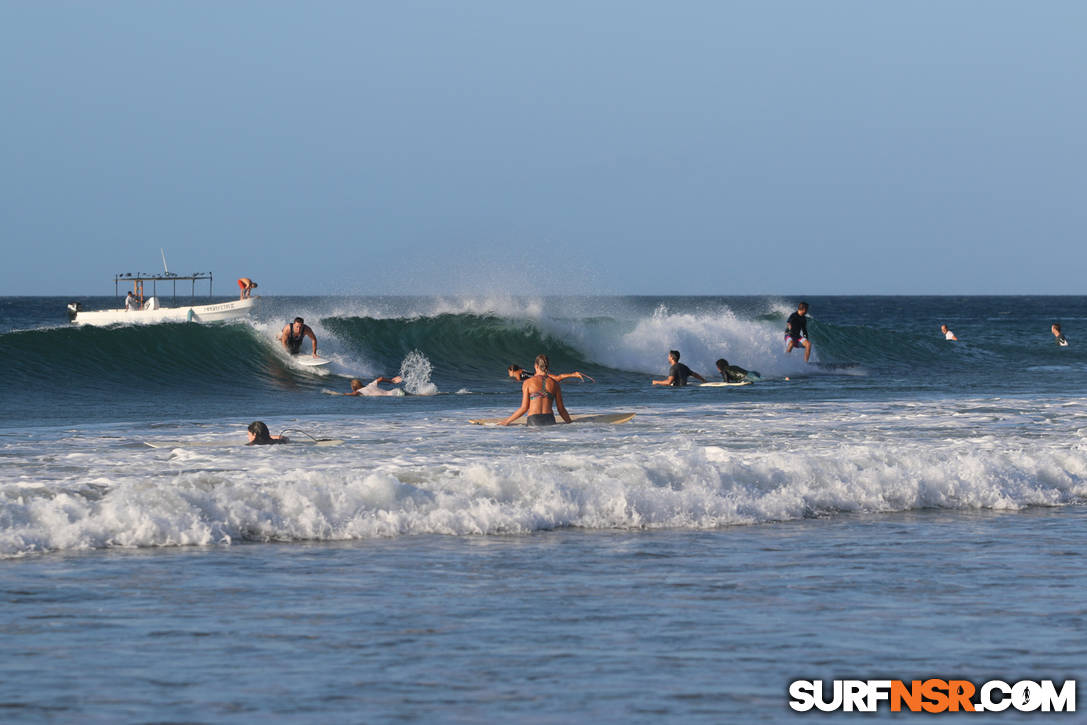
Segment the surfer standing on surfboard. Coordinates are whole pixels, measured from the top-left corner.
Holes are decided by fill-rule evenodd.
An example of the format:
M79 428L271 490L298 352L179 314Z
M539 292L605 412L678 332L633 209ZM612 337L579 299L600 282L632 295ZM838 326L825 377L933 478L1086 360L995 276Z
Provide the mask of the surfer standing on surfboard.
M311 328L305 324L302 317L296 317L292 323L288 323L283 329L279 338L284 347L291 355L298 355L305 337L309 337L312 341L312 353L314 358L318 357L317 352L318 342Z
M791 314L787 321L785 332L786 347L785 352L789 353L796 347L805 347L804 361L808 363L811 352L812 346L808 338L806 313L808 309L808 304L802 301L798 303L797 311Z
M527 412L529 414L525 424L529 426L538 426L555 425L556 421L553 410L553 405L557 408L565 423L572 423L571 418L564 406L559 382L549 375L549 359L544 353L535 358L535 375L524 381L522 385L522 404L511 416L500 424L504 426L508 426Z

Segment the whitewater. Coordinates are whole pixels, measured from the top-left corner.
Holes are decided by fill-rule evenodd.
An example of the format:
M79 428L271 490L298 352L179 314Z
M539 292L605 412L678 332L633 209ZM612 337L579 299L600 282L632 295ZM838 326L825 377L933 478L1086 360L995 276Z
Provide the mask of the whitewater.
M264 298L254 319L226 324L75 328L64 324L61 298L0 298L0 557L8 646L0 703L15 721L270 720L490 720L511 715L527 722L788 719L784 694L791 679L829 677L1073 678L1081 673L1087 503L1087 341L1087 300L1079 297L810 297L813 364L783 352L783 323L797 299L772 297L492 298ZM519 387L504 374L509 363L528 367L538 352L549 353L555 372L581 370L598 382L562 384L570 413L636 412L629 424L525 429L472 427L468 418L505 416L519 405ZM648 381L666 376L668 350L709 379L719 358L761 373L762 381L741 388L654 389ZM331 366L316 373L290 364L273 339L295 314L306 318ZM350 378L404 375L404 397L344 398ZM257 418L293 439L287 446L246 448L244 427ZM1047 328L1059 320L1072 345L1059 349ZM62 691L48 676L60 665L73 676ZM938 333L943 322L961 338L952 344Z

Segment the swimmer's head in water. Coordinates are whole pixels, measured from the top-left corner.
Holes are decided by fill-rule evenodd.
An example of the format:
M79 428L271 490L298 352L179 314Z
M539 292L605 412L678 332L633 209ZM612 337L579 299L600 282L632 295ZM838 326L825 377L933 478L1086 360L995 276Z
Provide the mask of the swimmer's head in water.
M350 382L350 387L353 392L358 390L364 387L363 383L358 379L352 379Z
M258 444L272 441L269 429L263 421L253 421L248 427L248 431L250 435L250 443L254 443Z
M535 359L534 363L537 368L545 373L549 371L549 360L547 355L540 353Z

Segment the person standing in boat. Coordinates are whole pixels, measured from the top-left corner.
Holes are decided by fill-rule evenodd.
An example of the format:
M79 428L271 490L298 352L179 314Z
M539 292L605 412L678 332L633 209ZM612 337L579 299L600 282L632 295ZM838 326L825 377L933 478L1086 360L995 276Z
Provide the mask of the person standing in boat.
M317 352L318 344L315 335L310 327L305 324L302 317L296 317L292 323L288 323L283 329L279 339L289 354L294 355L299 354L305 337L309 337L312 342L312 351L313 357L318 357Z
M126 311L136 311L140 309L140 304L138 299L133 292L130 290L127 295L124 303Z
M240 299L245 299L250 297L253 289L257 288L258 284L249 278L241 278L237 280L240 290Z

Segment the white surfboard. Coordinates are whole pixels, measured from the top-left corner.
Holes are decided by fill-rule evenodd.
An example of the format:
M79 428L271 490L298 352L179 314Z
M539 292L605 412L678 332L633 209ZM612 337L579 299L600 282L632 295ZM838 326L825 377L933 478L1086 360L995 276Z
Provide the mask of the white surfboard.
M229 439L205 440L168 440L142 441L146 446L156 449L191 448L245 447L248 445L244 436L233 436ZM291 446L297 444L322 447L342 445L344 441L340 439L325 438L314 440L304 437L293 438L288 435L288 443L279 445ZM251 447L267 447L266 445Z
M290 358L293 364L303 367L310 367L317 368L329 365L331 361L327 359L319 357L314 357L310 354L301 353Z
M701 383L699 387L733 387L751 385L753 381L729 382L718 381L716 382L709 382Z
M624 423L629 421L635 417L636 413L612 413L608 414L572 415L570 419L575 423L618 424ZM499 425L507 418L485 418L483 419L470 419L468 423L479 425ZM523 416L510 425L527 425L527 416ZM556 418L561 426L561 419Z

